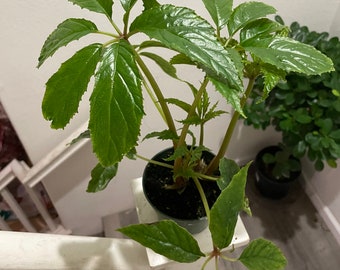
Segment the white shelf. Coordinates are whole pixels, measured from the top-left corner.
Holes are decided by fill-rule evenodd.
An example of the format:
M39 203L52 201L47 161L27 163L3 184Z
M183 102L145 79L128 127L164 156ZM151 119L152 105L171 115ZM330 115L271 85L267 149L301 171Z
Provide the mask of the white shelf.
M135 197L135 201L138 217L140 223L150 223L154 222L158 220L158 216L156 211L152 207L147 200L144 195L142 185L142 178L137 178L132 180L132 190ZM237 248L247 244L249 241L249 236L240 217L239 217L236 225L235 232L230 248ZM147 248L147 254L150 266L153 269L158 269L166 266L174 262L167 258L154 252L150 249ZM199 233L194 236L203 252L208 252L212 250L211 238L209 228L206 229Z

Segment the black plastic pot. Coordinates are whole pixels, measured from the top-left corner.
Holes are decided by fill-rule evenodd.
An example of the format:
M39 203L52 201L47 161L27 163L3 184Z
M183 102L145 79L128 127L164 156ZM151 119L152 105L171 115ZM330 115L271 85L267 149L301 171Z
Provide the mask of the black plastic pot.
M208 224L204 207L197 189L193 181L190 180L184 190L179 191L172 189L166 189L165 186L173 184L173 173L171 169L160 166L154 164L148 163L143 174L143 190L147 200L157 212L160 219L171 219L178 223L180 226L184 227L190 232L194 234L198 233L205 229ZM210 207L213 205L220 193L220 191L216 183L212 181L201 181L201 184L205 192ZM173 165L173 161L167 161L163 160L173 154L173 148L168 148L154 156L153 160ZM209 152L203 152L202 157L206 163L210 162L214 156L214 155Z
M301 171L292 172L289 178L284 177L277 179L271 174L271 170L269 166L263 162L262 158L265 153L269 153L274 154L281 149L277 146L270 146L261 150L257 155L255 159L254 165L255 169L255 177L256 185L261 194L266 197L273 199L280 199L288 195L290 189L294 182L300 175Z

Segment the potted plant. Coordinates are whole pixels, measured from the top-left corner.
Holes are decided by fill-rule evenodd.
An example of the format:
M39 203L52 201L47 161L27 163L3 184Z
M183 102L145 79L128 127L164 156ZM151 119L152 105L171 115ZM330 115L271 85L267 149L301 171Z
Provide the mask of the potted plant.
M288 38L286 27L266 17L277 12L274 8L261 2L243 3L233 9L233 1L207 0L202 1L211 17L214 26L197 14L192 9L168 4L160 4L155 0L143 0L143 7L134 18L130 16L139 3L135 0L122 0L113 4L113 0L68 0L81 7L105 15L113 27L112 33L101 31L92 21L72 18L65 20L50 35L43 46L39 59L39 66L56 51L70 42L89 34L101 34L109 38L102 43L95 43L82 48L61 65L60 69L48 80L42 106L43 114L53 128L63 128L77 111L78 105L91 77L96 77L90 100L90 115L88 131L80 137L88 136L92 139L93 149L99 160L98 165L93 169L88 191L93 192L102 190L115 175L120 161L124 157L146 159L150 164L158 165L158 171L163 167L171 171L170 182L163 185L162 189L182 194L192 182L200 196L212 238L212 252L204 254L191 234L172 220L164 220L151 224L139 224L121 228L121 232L168 258L181 262L192 262L207 255L206 263L212 259L222 258L232 261L239 260L250 269L281 269L285 264L285 258L275 245L263 239L254 240L244 250L239 259L227 258L221 255L221 251L230 245L239 212L248 209L244 191L249 164L240 169L234 161L224 158L229 142L239 116L244 114L242 109L258 76L265 76L265 94L289 71L318 74L332 70L332 62L314 48ZM142 89L150 96L165 122L165 130L151 132L147 137L170 141L173 149L165 159L158 160L142 157L136 151L142 119L144 115ZM208 84L212 84L233 108L232 117L219 150L211 160L204 157L209 147L204 145L204 124L224 113L209 101ZM145 62L145 57L154 61L170 78L180 81L192 94L192 101L188 102L175 97L169 97L166 89L162 89ZM176 73L176 66L184 64L203 71L199 86ZM215 202L209 203L202 185L207 181L218 185L220 192ZM186 117L175 123L169 104L178 107L186 113ZM124 16L115 21L112 15L113 5L123 5ZM164 58L159 49L174 52L172 59ZM137 34L146 34L147 38L136 43L132 43ZM192 126L198 126L201 134L195 135L191 130ZM248 81L246 87L242 86L245 77ZM118 28L118 22L122 24L122 28ZM228 35L222 34L227 29Z
M305 156L314 164L315 169L319 171L323 169L326 163L331 167L337 167L336 161L340 156L340 120L338 116L340 111L340 89L339 85L340 75L340 43L337 37L329 38L329 34L325 32L319 33L310 30L305 26L300 26L296 21L290 25L290 37L300 42L311 45L331 58L334 64L335 70L331 72L318 75L307 75L291 72L286 76L286 80L277 84L264 102L260 102L262 82L258 81L252 94L251 102L246 105L244 109L246 116L245 123L259 129L266 129L270 124L282 134L282 140L276 148L280 151L259 157L257 163L262 167L271 167L272 179L286 184L291 179L297 178L301 169L300 159ZM282 19L278 16L277 20L283 23ZM270 192L263 192L270 196ZM264 171L257 167L259 172ZM282 191L283 195L287 193Z
M255 183L262 195L269 198L276 199L280 199L284 197L288 194L291 187L294 183L301 173L301 161L290 154L292 153L282 144L278 144L265 147L259 151L255 158L253 165L255 169Z

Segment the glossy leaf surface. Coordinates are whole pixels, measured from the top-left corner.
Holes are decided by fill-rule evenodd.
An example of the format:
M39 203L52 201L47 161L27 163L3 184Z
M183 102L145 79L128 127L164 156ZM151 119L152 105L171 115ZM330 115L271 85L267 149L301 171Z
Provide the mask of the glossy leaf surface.
M38 67L40 67L48 57L52 56L59 48L65 46L69 43L82 37L88 34L97 32L97 28L95 24L88 20L82 19L71 18L66 20L57 26L57 27L49 36L46 40L42 48L40 53Z
M179 262L183 262L187 263L196 261L201 257L206 255L201 252L197 242L193 236L186 230L173 221L169 220L165 220L151 224L145 224L131 225L117 230L121 232L136 241L162 255L168 258Z
M253 40L254 42L250 45L245 46L245 49L261 59L263 62L268 63L288 72L293 72L304 73L308 75L315 75L334 70L333 69L333 64L331 60L313 47L309 45L301 43L289 38L277 37L277 38L258 41Z
M203 0L203 2L205 6L213 20L217 28L222 28L227 22L232 11L233 0Z
M279 248L269 241L262 239L258 239L251 242L244 250L241 255L239 259L249 270L278 270L282 269L286 266L287 262L285 258Z
M89 183L87 188L87 192L97 192L102 190L105 189L114 176L117 174L118 164L115 164L109 167L103 167L100 163L96 165L96 167L92 170L91 175L91 179Z
M244 89L235 66L228 53L216 39L214 30L209 23L200 17L192 10L187 8L177 7L170 5L164 5L151 8L147 10L137 17L130 27L130 31L135 32L142 32L153 38L158 40L170 48L184 54L188 57L212 77L225 83L231 88L241 91Z
M259 40L265 38L271 37L274 34L282 31L286 29L286 26L280 24L276 22L266 18L262 18L254 21L245 26L240 32L240 43L244 46L246 46L247 42L251 42L253 40Z
M90 116L89 127L93 144L93 148L100 162L104 166L110 166L120 161L123 157L131 148L135 146L138 138L142 117L144 113L139 71L134 60L134 56L131 48L126 41L122 40L118 43L114 43L107 47L97 72L94 89L90 99Z
M137 0L120 0L121 3L125 11L127 11L127 12L131 10L131 9L135 4Z
M64 128L73 116L78 111L79 103L83 95L86 90L91 77L94 75L96 67L100 59L102 48L102 44L92 44L82 49L64 63L61 66L57 72L50 78L46 84L46 89L42 104L42 108L43 114L46 120L51 120L51 127L56 128Z
M95 12L104 14L111 18L112 14L112 10L113 0L68 0L68 1L81 7L89 10Z
M277 10L273 7L261 2L245 2L236 7L233 11L228 22L228 28L230 36L232 36L239 30L244 27L248 24L257 19L264 17L271 14L275 14Z

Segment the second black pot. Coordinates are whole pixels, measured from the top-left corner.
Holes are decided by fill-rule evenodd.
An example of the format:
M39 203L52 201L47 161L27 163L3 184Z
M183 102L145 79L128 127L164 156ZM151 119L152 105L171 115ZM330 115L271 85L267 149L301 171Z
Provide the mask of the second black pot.
M254 165L255 169L255 177L256 185L261 194L266 197L273 199L280 199L284 197L288 194L291 187L294 182L300 175L301 171L292 172L289 178L283 177L277 180L271 173L270 166L264 163L262 158L265 153L269 153L274 154L281 149L277 146L270 146L261 150L257 155L255 159Z

